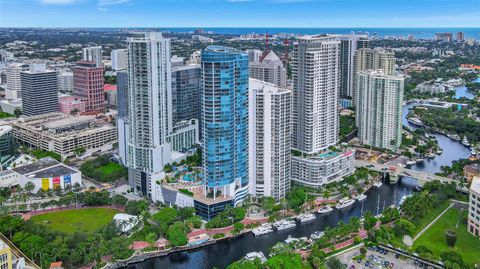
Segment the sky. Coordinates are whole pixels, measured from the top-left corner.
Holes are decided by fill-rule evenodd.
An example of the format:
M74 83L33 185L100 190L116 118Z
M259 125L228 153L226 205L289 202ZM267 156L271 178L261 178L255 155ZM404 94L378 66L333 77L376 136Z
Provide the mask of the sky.
M480 0L0 0L0 27L480 27Z

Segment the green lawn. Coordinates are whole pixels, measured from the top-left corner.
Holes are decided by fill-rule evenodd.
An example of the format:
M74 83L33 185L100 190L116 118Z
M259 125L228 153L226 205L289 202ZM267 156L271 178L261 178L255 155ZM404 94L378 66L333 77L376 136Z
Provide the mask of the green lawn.
M426 215L418 221L413 221L416 226L416 228L414 234L415 235L423 229L435 219L439 215L450 205L450 201L446 200L440 205L432 210Z
M45 225L55 230L67 233L79 232L90 233L95 231L110 222L115 214L119 213L119 210L104 208L87 208L85 209L70 210L48 213L34 216L30 219L34 222Z
M453 250L461 255L466 263L473 266L476 263L480 263L480 240L476 238L468 232L466 227L467 221L468 210L463 210L460 216L460 210L451 207L446 213L419 238L415 241L414 248L421 245L425 246L438 256L442 251ZM454 248L452 249L448 247L445 237L444 232L447 229L451 229L456 231L458 239ZM460 217L461 218L459 224L458 228L455 228Z
M12 117L16 117L15 116L5 112L1 111L0 112L0 119Z
M122 166L118 164L113 162L109 162L108 164L97 168L98 171L105 175L109 175L113 173L121 173L125 168Z

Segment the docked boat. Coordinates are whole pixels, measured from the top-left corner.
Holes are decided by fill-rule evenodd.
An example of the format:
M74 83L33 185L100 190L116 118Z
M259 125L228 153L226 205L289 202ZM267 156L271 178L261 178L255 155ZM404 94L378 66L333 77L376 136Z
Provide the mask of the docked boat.
M305 213L307 214L301 214L296 217L296 218L300 223L304 223L312 221L316 219L315 215L310 213Z
M443 150L439 149L438 151L437 149L437 154L440 155L443 153Z
M275 223L274 224L274 225L277 229L279 231L290 229L295 227L296 225L295 221L289 220L284 219L284 220L279 221Z
M378 181L372 185L377 188L378 188L382 186L383 185L382 181Z
M412 160L409 160L405 163L408 165L412 165L416 164L416 161Z
M355 201L355 200L347 198L343 198L341 199L340 199L336 206L337 209L345 209L353 205Z
M461 139L457 134L453 134L449 136L452 140L459 141L461 141Z
M253 261L257 259L258 259L263 263L267 261L267 260L263 252L259 251L257 252L251 252L246 254L245 259L249 261Z
M328 206L324 206L318 210L317 213L321 214L322 215L326 215L332 212L334 209Z
M418 158L417 160L416 158L416 163L420 163L424 162L424 159L422 158Z
M466 136L465 135L462 141L462 144L465 146L469 147L470 145L470 144Z
M471 150L471 154L472 156L476 156L477 155L477 151L473 148Z
M289 244L294 243L299 241L299 239L294 237L290 237L292 236L290 234L287 239L283 241L287 244Z
M252 233L256 236L260 236L268 234L274 231L273 230L273 229L271 225L272 224L266 223L252 230Z
M317 240L321 238L323 235L324 237L324 232L320 231L315 231L317 232L312 233L312 235L310 236L312 240Z
M417 126L422 127L424 126L423 122L419 119L417 118L410 118L406 120L413 125Z
M360 202L366 199L367 197L367 195L366 195L362 193L363 194L358 195L356 198L356 200Z
M406 200L406 199L410 197L410 195L404 195L400 198L402 199L399 201L399 206L401 206Z
M435 154L433 153L431 153L426 156L429 158L434 158L435 156Z

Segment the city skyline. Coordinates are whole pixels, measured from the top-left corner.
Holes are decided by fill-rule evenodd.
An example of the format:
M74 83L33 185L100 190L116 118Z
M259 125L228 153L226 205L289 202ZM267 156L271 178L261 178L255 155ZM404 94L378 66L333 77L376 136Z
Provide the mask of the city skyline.
M250 27L254 26L277 27L407 27L480 27L480 5L474 0L447 1L443 0L401 1L391 1L387 3L377 0L358 1L346 0L341 1L325 0L185 0L181 1L163 0L152 5L151 1L141 0L22 0L18 1L2 0L0 4L0 27L168 27ZM243 18L240 20L232 20L232 18Z

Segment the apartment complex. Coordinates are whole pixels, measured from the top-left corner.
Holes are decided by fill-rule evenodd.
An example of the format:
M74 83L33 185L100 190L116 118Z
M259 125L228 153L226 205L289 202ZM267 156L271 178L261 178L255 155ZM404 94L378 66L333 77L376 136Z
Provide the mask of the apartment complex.
M127 39L128 69L128 87L127 94L128 108L126 118L128 119L125 126L126 154L126 163L129 169L129 183L136 191L146 196L150 193L148 185L151 179L159 174L165 165L171 162L171 145L166 142L166 138L172 131L171 98L171 87L170 40L163 37L161 33L150 32L148 33L133 33Z
M451 42L453 41L453 34L450 32L444 32L440 33L435 33L435 39L436 41Z
M308 187L319 188L326 184L333 182L342 180L343 177L350 175L355 171L354 162L354 151L339 152L327 151L327 152L311 155L307 158L299 156L292 156L292 180Z
M293 140L292 147L304 153L316 153L336 144L338 140L339 125L338 106L338 95L340 84L340 67L339 63L340 57L340 42L337 35L318 35L314 36L306 36L300 37L294 45L292 66L293 76Z
M21 77L22 105L22 111L23 115L28 116L38 115L40 114L58 111L58 90L57 73L51 70L47 70L45 64L32 64L29 71L24 71L20 73Z
M59 92L67 94L72 94L73 92L73 88L74 82L73 78L73 74L74 73L70 72L63 71L58 74L58 88Z
M6 81L5 98L10 100L12 99L16 99L21 98L21 82L20 73L29 70L29 65L21 63L11 63L6 69Z
M194 64L189 65L179 65L172 67L172 119L173 123L175 123L186 120L195 119L200 119L200 97L201 85L200 81L201 77L201 69L200 65Z
M248 55L241 51L231 48L219 46L210 46L202 51L201 60L202 69L201 118L201 126L203 145L202 156L206 194L211 192L215 200L221 194L225 197L233 197L233 205L240 204L247 195L249 182L248 171L248 79Z
M82 53L83 61L88 62L92 62L94 63L96 67L103 67L102 58L102 47L100 46L96 46L92 47L82 48Z
M98 67L95 62L79 62L73 67L74 79L74 86L73 95L79 97L85 104L86 112L89 113L103 112L105 108L104 81L103 71L104 71L103 67Z
M123 70L127 68L127 50L125 49L118 49L116 50L112 50L111 53L111 66L113 70Z
M250 77L256 79L274 84L278 86L283 88L287 86L287 71L283 63L277 55L271 50L264 58L257 62L250 62L249 67Z
M286 194L290 188L291 166L291 122L292 100L291 91L284 88L280 88L274 84L269 83L254 79L249 79L249 163L250 185L250 194L259 197L273 197L278 201L286 196Z
M13 133L14 137L19 143L47 151L52 151L60 155L62 159L74 155L74 150L77 148L91 149L100 148L106 145L112 144L117 141L117 131L115 127L107 124L98 123L94 116L72 116L60 113L48 113L40 115L22 118L13 124Z
M339 98L352 98L353 96L354 62L354 58L356 50L360 48L368 48L369 44L368 35L358 35L353 33L351 34L345 34L339 36L340 44L340 76L341 78L339 94Z
M475 236L480 238L480 177L475 177L472 181L470 188L469 206L468 221L468 231Z
M367 145L397 151L401 145L402 137L402 109L404 90L404 77L400 75L385 75L382 70L367 70L358 73L358 102L356 108L356 115L358 123L358 136L361 143Z

